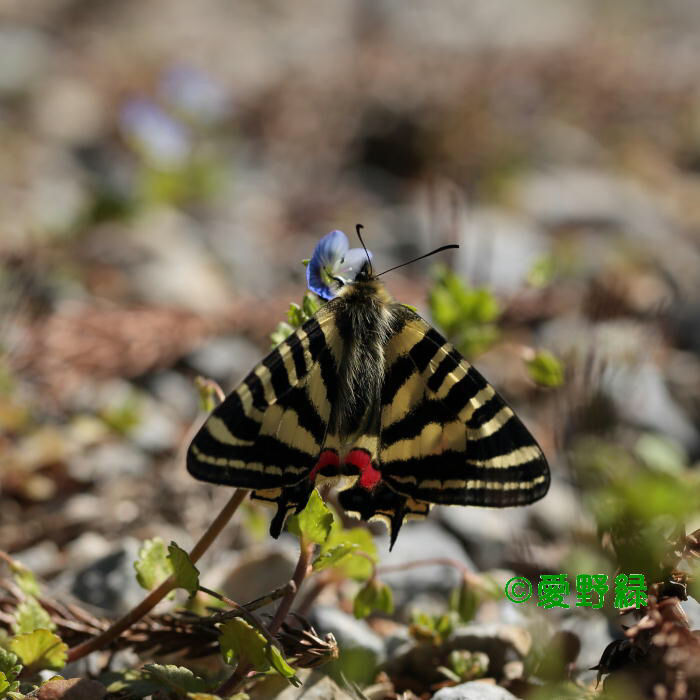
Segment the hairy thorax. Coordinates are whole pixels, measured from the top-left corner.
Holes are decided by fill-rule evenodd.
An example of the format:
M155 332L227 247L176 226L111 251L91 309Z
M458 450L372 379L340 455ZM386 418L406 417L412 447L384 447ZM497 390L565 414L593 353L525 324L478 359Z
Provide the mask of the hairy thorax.
M341 356L338 360L338 400L331 417L330 429L342 439L349 442L359 434L376 434L378 430L381 388L383 383L385 362L384 352L387 342L393 333L395 304L380 282L372 279L347 285L331 303L335 306L337 325L343 344Z

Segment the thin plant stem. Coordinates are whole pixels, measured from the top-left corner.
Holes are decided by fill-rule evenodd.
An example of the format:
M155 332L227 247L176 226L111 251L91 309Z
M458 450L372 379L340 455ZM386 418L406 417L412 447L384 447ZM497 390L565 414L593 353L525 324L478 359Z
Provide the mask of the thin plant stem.
M290 610L294 600L308 571L312 556L313 548L313 542L307 542L303 536L300 539L300 553L295 570L292 577L292 582L296 585L282 599L273 619L268 627L271 634L275 634L286 618Z
M269 632L253 613L231 599L208 588L200 586L199 590L225 603L234 609L231 612L235 613L235 616L244 618L253 626L266 638L268 642L277 646L277 643Z
M472 572L466 564L455 559L449 558L429 558L420 560L406 562L402 564L381 566L376 569L376 573L382 574L426 566L448 566L459 570L466 581L478 587L482 587L483 583L479 576Z
M307 594L302 598L297 606L296 610L300 615L305 616L313 603L326 587L338 581L330 572L323 572L315 578L316 579L310 588Z
M293 585L290 580L288 582L267 594L244 604L244 607L251 612L271 603L287 594Z
M123 632L147 614L166 596L175 588L175 576L171 576L148 594L140 603L100 634L70 649L68 653L68 662L72 662L106 646L115 639ZM237 489L219 514L192 549L189 555L192 562L196 562L207 550L229 521L248 494L246 489Z
M291 580L289 589L282 599L273 619L268 627L268 635L274 635L278 630L288 615L297 593L308 571L313 551L313 542L308 543L302 535L300 539L300 554ZM229 697L235 693L253 666L245 657L241 657L232 675L216 690L216 694L223 698Z
M234 694L252 668L252 664L250 663L245 655L241 655L234 671L231 675L214 693L222 698L227 698Z
M471 573L468 567L464 563L452 558L428 558L425 559L410 561L394 565L387 565L379 567L379 573L387 573L396 571L400 571L423 566L449 566L457 569L466 574Z

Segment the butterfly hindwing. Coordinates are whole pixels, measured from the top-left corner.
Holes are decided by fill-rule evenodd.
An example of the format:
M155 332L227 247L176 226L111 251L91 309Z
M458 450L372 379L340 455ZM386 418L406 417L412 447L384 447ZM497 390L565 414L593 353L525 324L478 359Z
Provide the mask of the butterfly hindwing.
M506 403L472 366L433 328L418 316L412 314L387 346L386 371L382 395L380 446L378 461L384 483L393 490L412 499L439 504L492 506L501 507L531 503L545 495L549 485L549 469L538 444Z
M333 376L337 372L336 363L338 338L331 314L323 309L273 350L212 413L195 437L188 452L187 470L197 478L210 482L263 491L269 496L277 490L293 486L308 477L316 462L325 438L333 400Z
M417 501L398 493L382 483L378 483L373 489L368 490L360 485L354 486L339 493L338 498L340 504L347 513L355 514L364 520L380 519L384 521L389 529L390 539L390 550L394 545L400 529L405 519L410 518L422 518L426 517L431 507L430 503Z

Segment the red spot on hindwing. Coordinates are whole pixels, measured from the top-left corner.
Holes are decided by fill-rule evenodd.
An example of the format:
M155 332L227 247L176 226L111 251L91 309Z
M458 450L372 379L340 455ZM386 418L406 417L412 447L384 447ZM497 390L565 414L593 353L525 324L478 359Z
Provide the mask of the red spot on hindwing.
M367 490L372 490L381 480L381 473L372 465L371 456L366 450L360 449L354 449L349 452L345 458L345 463L358 469L360 473L358 482L361 487Z
M330 466L339 467L339 457L335 451L330 449L322 451L316 464L313 468L309 476L310 481L314 481L318 473L326 467Z

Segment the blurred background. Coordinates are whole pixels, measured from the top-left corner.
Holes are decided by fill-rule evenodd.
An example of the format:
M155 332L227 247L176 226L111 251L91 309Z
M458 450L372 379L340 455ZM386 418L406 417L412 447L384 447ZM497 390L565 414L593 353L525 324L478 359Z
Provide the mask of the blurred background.
M194 378L201 374L230 390L271 345L269 335L306 290L302 261L324 233L362 224L379 270L449 242L461 249L383 277L392 294L434 321L517 409L550 459L554 478L549 495L534 507L510 510L436 509L425 523L407 526L390 556L381 525L376 544L382 563L394 564L429 556L454 558L503 582L514 572L537 580L541 572L605 573L645 571L648 583L667 581L697 523L700 395L700 6L692 0L582 0L358 1L190 0L3 0L0 17L0 546L45 579L52 593L67 592L111 615L124 611L142 596L131 567L141 540L156 536L190 547L231 492L191 480L184 470L183 452L201 420ZM293 540L272 541L266 533L271 511L247 504L201 564L207 580L241 602L263 594L288 579L296 558ZM475 623L492 644L514 629L576 638L580 648L539 676L564 681L572 669L588 684L605 647L623 634L615 609L545 611L500 600L482 604ZM367 651L374 664L394 657L413 608L438 613L460 575L452 568L428 567L386 575L399 607L392 626L349 624L335 588L319 598L316 625ZM691 598L682 604L691 629L700 626L700 606ZM531 638L526 649L503 642L522 661L536 647Z

